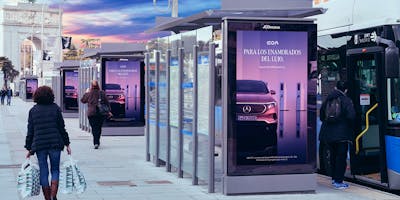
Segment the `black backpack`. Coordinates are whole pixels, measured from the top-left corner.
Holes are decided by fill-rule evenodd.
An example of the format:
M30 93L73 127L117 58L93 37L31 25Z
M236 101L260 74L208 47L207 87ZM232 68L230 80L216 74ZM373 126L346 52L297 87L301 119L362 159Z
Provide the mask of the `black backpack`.
M340 97L338 97L333 99L327 100L327 101L325 109L325 121L330 122L336 122L340 120L341 112L341 101Z

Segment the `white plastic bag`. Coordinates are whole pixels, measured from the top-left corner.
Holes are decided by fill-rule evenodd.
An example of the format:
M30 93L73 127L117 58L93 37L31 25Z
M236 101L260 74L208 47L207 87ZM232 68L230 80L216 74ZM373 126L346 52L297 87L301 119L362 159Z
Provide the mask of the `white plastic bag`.
M84 177L83 174L77 164L77 161L72 159L73 158L69 155L67 160L63 162L60 174L60 191L65 194L70 194L74 192L79 193L77 194L83 193L86 189L87 185Z
M17 189L23 199L24 198L34 196L36 196L40 194L40 174L39 167L31 162L31 161L29 157L21 166L20 172L18 173L17 182Z

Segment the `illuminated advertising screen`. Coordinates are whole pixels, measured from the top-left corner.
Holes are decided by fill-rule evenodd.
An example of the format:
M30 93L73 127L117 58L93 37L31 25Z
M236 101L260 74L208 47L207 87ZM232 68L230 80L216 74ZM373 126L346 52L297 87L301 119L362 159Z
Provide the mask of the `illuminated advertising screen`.
M248 29L239 27L252 27L250 26L231 26L230 32L228 40L228 66L236 66L230 72L230 90L229 115L232 129L228 131L228 158L228 173L235 175L265 174L308 173L314 170L312 163L315 162L315 158L310 158L315 151L309 149L316 146L310 143L313 134L309 134L309 130L313 126L308 121L308 89L309 38L308 27L303 25L298 27L291 25L286 31L283 25L278 30L268 31L259 29L258 25L251 24L255 26Z
M33 97L34 92L35 92L38 87L38 80L36 79L26 79L26 99L32 99Z
M63 71L64 75L64 86L63 91L64 93L63 98L64 96L63 102L64 110L78 111L78 92L79 94L78 87L79 83L78 76L78 70L65 70Z
M106 124L111 126L114 125L127 125L144 124L144 90L142 87L143 83L142 62L137 60L105 60L103 72L104 72L103 87L109 101L111 107L111 111L113 115L111 118L107 119Z

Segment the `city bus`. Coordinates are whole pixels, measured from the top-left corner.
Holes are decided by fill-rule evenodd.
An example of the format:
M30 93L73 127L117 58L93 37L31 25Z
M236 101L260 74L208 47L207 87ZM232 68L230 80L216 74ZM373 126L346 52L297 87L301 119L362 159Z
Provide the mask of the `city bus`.
M349 82L350 87L347 95L352 99L356 112L353 142L349 144L348 165L345 176L351 179L385 188L389 190L400 190L400 83L399 66L400 28L400 1L396 0L314 0L313 7L326 8L326 13L312 17L317 19L318 29L318 49L317 104L319 108L338 80L344 80ZM319 143L318 166L321 173L330 174L329 151L324 144ZM316 123L321 125L320 120Z

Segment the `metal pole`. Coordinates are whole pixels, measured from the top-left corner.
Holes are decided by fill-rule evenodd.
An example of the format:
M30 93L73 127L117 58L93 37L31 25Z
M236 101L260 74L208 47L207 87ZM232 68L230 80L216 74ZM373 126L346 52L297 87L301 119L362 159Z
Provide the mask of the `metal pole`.
M155 74L156 78L155 82L156 102L156 120L155 124L156 128L156 146L155 159L155 163L156 167L159 167L160 165L159 159L160 149L160 107L159 103L160 103L159 99L160 95L159 93L160 91L159 86L160 88L159 78L160 80L160 72L159 74L160 68L160 51L155 51Z
M43 72L42 74L43 68L43 50L44 52L43 45L44 47L43 43L44 29L44 5L45 5L43 2L41 12L42 12L41 15L42 13L41 22L41 50L40 67L38 77L41 78L43 78ZM40 80L43 81L43 79ZM47 1L46 2L47 4ZM43 82L42 83L43 85Z
M172 6L171 17L178 17L178 11L179 9L178 10L179 3L178 5L178 0L172 0Z
M150 161L150 150L149 146L150 144L149 132L149 128L150 116L149 118L150 111L149 113L150 105L149 107L150 101L149 92L150 82L149 82L150 60L149 61L150 56L149 53L145 53L145 94L146 92L145 98L146 96L145 105L146 112L145 115L146 117L145 122L145 126L146 144L146 161Z
M166 81L167 87L166 85L167 97L167 120L166 119L167 127L167 147L166 170L167 172L171 172L171 160L170 162L171 157L170 153L171 145L171 140L170 121L170 71L171 59L170 61L171 54L171 50L167 50L166 55Z
M198 46L194 44L193 49L193 64L194 68L193 89L193 124L192 129L193 153L193 170L192 175L193 173L192 184L194 185L198 185L198 133L197 129L198 123L197 121L198 117L197 118L198 112L198 61Z
M59 27L58 26L59 30L59 36L57 40L58 40L60 45L59 46L59 52L60 56L59 54L60 62L64 61L63 60L63 46L61 36L62 38L62 15L61 8L62 4L59 4L58 15L59 13L59 25L58 23ZM64 0L62 0L62 3L64 3Z
M210 68L209 73L209 183L208 192L210 193L214 193L215 191L215 161L214 157L215 139L215 49L216 47L214 43L210 43L209 54L209 64Z
M184 48L179 48L178 56L179 64L179 83L178 102L179 106L178 115L178 128L179 138L178 161L179 161L178 168L178 177L183 178L183 136L182 132L183 128L183 89L182 87L184 70Z

